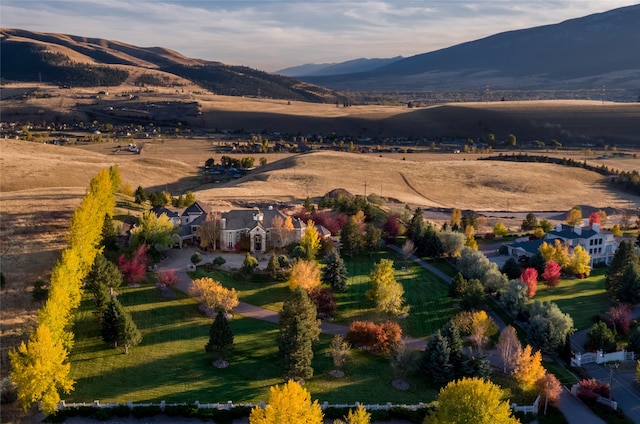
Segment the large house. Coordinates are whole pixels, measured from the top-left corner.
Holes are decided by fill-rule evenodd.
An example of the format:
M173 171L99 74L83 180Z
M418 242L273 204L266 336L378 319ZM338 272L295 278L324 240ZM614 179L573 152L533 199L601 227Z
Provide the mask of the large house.
M306 230L307 224L298 219L292 218L293 230L282 234L282 230L274 227L273 223L277 217L286 222L287 216L271 206L264 210L258 208L248 209L235 209L222 213L214 212L208 207L197 202L186 208L158 207L152 210L159 216L164 214L173 220L174 224L180 227L176 242L179 247L200 241L196 233L198 228L207 218L207 214L215 214L220 223L220 236L217 244L220 249L226 251L234 251L239 249L243 241L248 241L250 253L264 253L271 249L281 247L290 242L299 241ZM315 226L322 238L330 237L331 233L325 228L321 226Z
M589 225L579 226L580 225L572 226L564 224L559 224L551 231L547 232L544 239L518 242L507 245L509 255L517 259L525 257L529 258L537 253L543 242L554 243L556 239L559 239L568 246L570 251L578 245L582 246L590 256L591 260L590 265L603 264L609 265L618 247L618 242L616 241L612 232L606 230L602 230L600 224L595 223L590 226Z

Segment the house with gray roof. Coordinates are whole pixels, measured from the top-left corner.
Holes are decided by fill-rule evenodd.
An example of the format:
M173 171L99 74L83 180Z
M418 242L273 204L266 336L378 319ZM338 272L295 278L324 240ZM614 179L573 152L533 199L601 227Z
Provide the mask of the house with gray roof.
M521 240L511 244L507 245L509 255L517 259L529 258L537 253L543 242L554 243L556 239L559 239L568 246L570 252L578 245L582 246L591 258L590 265L603 264L609 265L618 247L618 243L615 239L614 234L610 231L602 230L599 223L594 223L590 226L586 224L582 226L578 225L573 226L565 224L559 224L552 230L546 233L544 239L536 240Z
M279 234L279 230L275 228L274 221L277 217L286 222L287 216L270 205L267 209L254 208L250 209L234 209L220 214L220 238L218 244L223 251L234 251L239 249L243 240L248 241L250 253L265 253L270 249L283 247L290 242L299 241L306 230L307 224L300 219L292 218L293 230L286 234ZM164 214L173 220L174 224L180 227L179 233L176 237L176 245L181 247L186 243L190 244L199 240L196 233L198 228L211 212L211 208L196 202L187 208L157 207L151 210L158 215ZM331 237L331 233L324 227L317 225L316 228L321 238Z

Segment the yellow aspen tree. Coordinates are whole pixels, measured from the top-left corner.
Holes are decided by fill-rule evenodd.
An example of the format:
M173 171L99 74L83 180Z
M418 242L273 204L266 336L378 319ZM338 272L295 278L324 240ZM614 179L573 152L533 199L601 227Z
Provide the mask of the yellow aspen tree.
M563 267L568 265L570 256L569 258L568 246L564 242L557 238L554 243L554 259L559 265Z
M431 412L425 419L424 424L472 423L477 424L515 424L521 422L513 416L508 400L504 400L505 394L501 388L490 381L475 377L473 378L466 378L448 383L445 387L440 390L435 411Z
M465 242L465 246L467 246L471 248L476 250L478 249L478 245L476 240L475 239L475 230L473 226L468 224L465 228L464 232L466 241Z
M569 211L566 218L566 222L570 225L574 225L573 226L581 224L582 218L582 213L580 209L578 208L574 208Z
M310 393L293 380L290 380L280 388L278 385L270 387L268 401L265 407L256 407L252 409L249 418L249 424L323 424L323 413L317 400L311 402Z
M293 291L298 287L301 287L308 292L321 286L321 272L316 261L298 260L294 262L291 270L288 281L289 288Z
M472 318L470 339L479 351L481 350L491 336L495 335L498 331L498 327L491 317L487 315L486 311L481 310L479 311L473 312Z
M532 347L528 344L523 350L521 354L516 361L516 365L513 373L516 380L521 386L524 392L535 389L537 381L544 377L546 371L542 364L542 357L540 351L532 352Z
M451 226L458 226L458 228L461 224L462 215L462 211L459 209L452 209L450 222Z
M12 368L10 373L11 379L18 388L18 399L25 410L34 402L41 402L41 406L45 414L50 414L55 412L60 401L59 390L69 393L72 389L74 382L69 378L70 366L66 361L68 353L60 343L55 343L48 328L43 325L39 325L30 337L28 344L23 343L15 350L9 353Z
M577 245L573 250L572 254L569 260L568 267L572 273L578 276L585 277L589 275L591 270L590 263L591 259L587 251L581 246Z
M209 277L204 277L199 279L193 280L193 284L191 290L191 294L196 297L208 308L215 311L220 310L227 312L229 311L239 304L238 295L235 289L228 289L222 286L220 282L216 281Z
M390 316L398 316L409 312L409 306L405 305L404 293L404 289L401 283L397 282L395 278L395 272L393 266L393 261L388 259L381 259L379 262L374 264L374 268L370 274L371 284L371 289L366 292L366 296L370 299L375 300L377 310Z
M320 237L313 221L308 219L304 233L300 242L300 245L303 249L306 255L306 259L310 261L315 259L321 245L320 241Z
M547 262L554 260L553 254L554 252L553 246L552 246L548 243L545 240L540 246L538 250L540 254L545 260Z
M347 416L344 417L345 421L337 420L334 424L338 423L339 424L369 424L371 419L371 414L367 412L366 408L360 403L355 410L349 409Z

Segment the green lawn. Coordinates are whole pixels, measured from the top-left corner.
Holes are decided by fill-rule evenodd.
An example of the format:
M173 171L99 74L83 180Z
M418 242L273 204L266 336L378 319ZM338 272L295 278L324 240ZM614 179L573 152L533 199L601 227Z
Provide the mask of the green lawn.
M448 285L412 261L405 262L401 257L392 251L381 250L370 255L343 258L348 269L349 276L347 292L335 294L338 307L334 323L348 325L355 320L370 320L379 321L386 320L386 316L382 316L375 311L375 303L364 295L370 287L369 275L375 262L383 258L394 260L396 272L396 280L403 284L407 303L411 308L407 319L401 321L404 334L414 337L427 337L449 320L457 312L453 306L453 300L447 296ZM227 271L215 271L207 273L200 269L190 274L192 278L208 276L220 281L225 287L237 289L241 301L276 311L281 311L283 301L288 298L290 292L286 282L272 282L267 280L260 282L249 282L238 279ZM438 262L443 270L450 270L451 266L443 262Z
M400 256L387 250L381 250L369 256L361 256L352 258L344 257L349 273L348 290L344 293L337 294L338 310L335 322L347 325L354 320L381 320L386 318L374 312L375 303L367 298L365 294L370 287L369 275L375 262L385 258L393 260L396 271L396 280L403 285L405 292L405 298L410 308L408 319L401 321L404 334L414 337L426 337L430 335L450 319L457 311L453 306L453 300L448 297L448 285L412 261L405 262Z
M99 335L99 328L92 313L92 305L88 299L83 302L76 318L74 329L76 340L70 356L71 376L76 382L74 392L62 397L69 402L75 402L99 400L103 402L169 402L244 402L266 400L269 386L283 382L276 342L277 326L264 322L238 316L230 321L235 337L235 349L230 358L231 366L223 371L210 366L211 359L204 351L211 319L204 316L198 309L197 302L180 293L173 299L163 298L155 287L132 288L123 288L119 297L123 305L130 311L145 339L126 356L103 343ZM306 385L313 398L332 403L362 402L373 403L414 403L432 401L437 395L437 389L424 384L419 376L409 378L412 388L406 392L396 390L391 385L392 377L388 360L357 351L352 352L351 360L345 368L347 375L342 379L334 379L327 372L334 368L328 356L330 338L323 335L315 350L314 368L316 375Z
M604 283L605 277L605 269L595 269L588 278L582 279L562 279L556 288L550 288L541 283L538 284L538 290L533 300L546 301L551 301L557 304L560 309L565 313L570 314L574 321L574 327L578 330L586 329L593 325L593 317L605 313L613 305L607 296Z

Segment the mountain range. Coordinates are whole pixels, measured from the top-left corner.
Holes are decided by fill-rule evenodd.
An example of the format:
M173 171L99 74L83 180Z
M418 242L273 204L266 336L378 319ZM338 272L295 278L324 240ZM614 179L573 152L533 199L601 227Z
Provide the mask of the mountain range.
M555 24L502 33L431 52L404 58L400 56L386 59L357 59L346 62L316 65L310 64L283 69L277 75L242 66L233 66L214 61L189 58L177 52L161 47L139 47L116 41L70 35L43 33L18 29L0 29L0 58L2 65L1 81L49 82L66 86L112 86L123 84L177 86L195 84L219 94L266 97L317 102L338 102L346 98L340 92L477 92L492 90L616 90L625 92L628 99L637 100L640 94L640 30L640 5L634 5Z
M636 89L640 95L640 5L634 5L555 24L501 33L481 39L402 59L377 67L335 75L313 73L308 75L296 75L299 79L315 84L339 90L482 90L488 87L492 88L529 90L556 89L566 90L612 88ZM340 68L341 64L334 64L333 69Z

